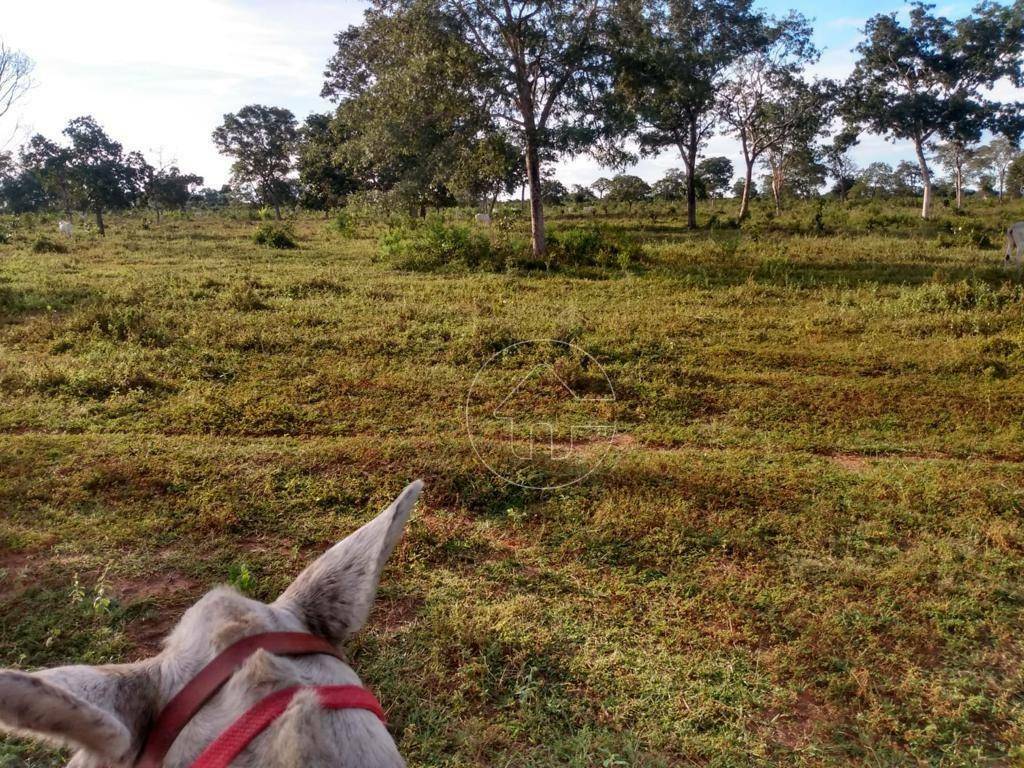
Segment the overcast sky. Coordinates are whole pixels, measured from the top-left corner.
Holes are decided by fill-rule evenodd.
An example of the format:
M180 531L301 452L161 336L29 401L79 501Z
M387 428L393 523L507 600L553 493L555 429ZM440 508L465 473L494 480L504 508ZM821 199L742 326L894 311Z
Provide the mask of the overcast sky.
M91 113L125 148L142 150L152 163L176 161L183 170L202 174L211 187L227 182L230 162L215 151L209 136L224 114L251 102L288 107L301 119L312 111L325 111L330 106L319 98L323 68L332 51L334 32L359 21L365 4L356 0L186 0L157 4L132 0L6 0L0 34L9 46L22 50L36 60L35 87L23 103L0 124L0 142L14 149L29 133L40 132L55 139L70 118ZM905 3L856 0L844 3L770 0L762 6L779 15L793 7L814 20L817 43L824 51L817 69L823 76L844 77L852 67L852 53L866 19L874 13L906 9ZM867 136L853 154L862 166L874 160L893 162L912 156L908 147ZM585 156L559 163L558 176L565 184L588 183L609 172ZM651 182L680 163L672 153L642 161L634 171ZM728 138L716 137L706 149L706 156L725 155L740 165L738 145ZM942 5L940 11L953 16L967 12L970 3Z

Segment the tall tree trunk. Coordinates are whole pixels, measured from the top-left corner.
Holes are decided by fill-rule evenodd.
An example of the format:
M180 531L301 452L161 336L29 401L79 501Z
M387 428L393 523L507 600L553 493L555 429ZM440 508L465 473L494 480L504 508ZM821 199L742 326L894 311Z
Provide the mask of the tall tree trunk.
M923 192L923 196L921 214L921 219L928 219L930 215L932 192L932 187L931 178L923 148L923 140L917 139L915 142L915 148L921 174L922 178Z
M782 170L781 165L772 162L771 166L772 188L773 197L776 215L780 215L782 211L781 206L781 193L783 181Z
M544 258L546 254L546 239L544 225L544 216L541 185L541 178L539 152L533 137L528 137L526 144L526 167L530 193L531 227L532 253L535 258Z
M749 204L751 193L752 179L754 160L745 157L745 170L744 185L741 198L739 213L739 219L743 220L749 215Z
M105 236L105 226L102 214L102 208L97 205L94 209L95 218L97 226L98 232L101 236Z
M686 168L687 182L686 196L687 202L687 227L695 230L697 226L696 211L696 189L695 170L697 150L697 144L696 125L691 121L689 133L685 146L680 146L680 152Z
M275 216L278 221L282 221L282 216L280 203L275 199L273 204L275 212Z

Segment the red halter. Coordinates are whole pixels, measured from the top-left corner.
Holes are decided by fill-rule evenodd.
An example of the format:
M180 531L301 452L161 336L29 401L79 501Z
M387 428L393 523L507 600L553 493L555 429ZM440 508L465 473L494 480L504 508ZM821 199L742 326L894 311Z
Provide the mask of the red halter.
M288 632L271 632L246 637L231 645L208 664L168 702L154 723L135 768L158 768L180 732L204 705L253 653L260 649L283 655L327 654L343 659L337 650L326 640L309 634ZM350 685L329 686L298 686L278 691L263 699L245 713L203 751L191 768L226 768L248 744L282 714L296 694L302 690L312 690L317 693L321 706L327 709L362 709L370 711L386 724L385 715L374 695L362 687Z

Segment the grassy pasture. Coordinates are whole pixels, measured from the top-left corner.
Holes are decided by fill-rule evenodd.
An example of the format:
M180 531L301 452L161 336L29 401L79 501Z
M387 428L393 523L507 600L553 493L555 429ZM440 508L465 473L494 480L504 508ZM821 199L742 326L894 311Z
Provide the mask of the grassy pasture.
M253 222L222 217L115 220L106 239L78 233L66 253L35 253L31 245L53 222L15 223L0 263L0 666L117 661L147 656L183 608L214 584L229 581L269 600L315 555L362 522L417 475L428 481L424 499L384 578L372 623L352 648L356 668L385 704L402 751L413 766L1014 765L1024 757L1024 290L1000 270L1001 250L979 250L919 229L906 207L907 224L829 210L824 234L783 233L764 217L740 237L728 229L686 233L674 219L640 209L606 216L646 241L649 263L629 272L409 272L381 259L372 236L342 237L317 217L296 220L299 249L278 252L252 243ZM531 492L501 483L478 464L462 428L462 406L475 372L497 349L530 337L569 340L594 354L615 382L620 442L614 464L579 485L553 492ZM61 765L58 754L15 740L0 743L0 766ZM994 233L1024 209L980 207L963 219ZM790 217L807 232L815 211L806 207ZM576 220L556 211L555 226Z

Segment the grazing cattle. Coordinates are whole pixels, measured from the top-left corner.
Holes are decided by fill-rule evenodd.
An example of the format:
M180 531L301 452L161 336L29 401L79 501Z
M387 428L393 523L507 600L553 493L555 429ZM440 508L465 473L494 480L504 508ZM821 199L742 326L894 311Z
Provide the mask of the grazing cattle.
M491 225L491 215L484 213L477 213L475 216L475 221L480 224Z
M58 229L61 234L67 237L71 237L73 233L73 227L72 222L65 220L61 220L58 224Z
M1020 273L1024 264L1024 222L1018 222L1008 227L1006 239L1005 264L1008 268L1011 263L1011 255L1015 250L1015 259L1017 266L1017 272Z
M385 512L337 544L306 568L273 603L267 604L245 597L230 587L215 588L184 613L158 655L135 663L97 666L68 666L31 673L0 669L0 726L7 731L42 738L77 749L68 768L183 768L194 765L242 768L300 766L336 766L340 768L402 768L405 764L385 726L383 710L337 649L364 625L376 595L380 572L402 535L403 529L423 485L418 481L408 486ZM249 743L263 730L264 734L253 746Z

